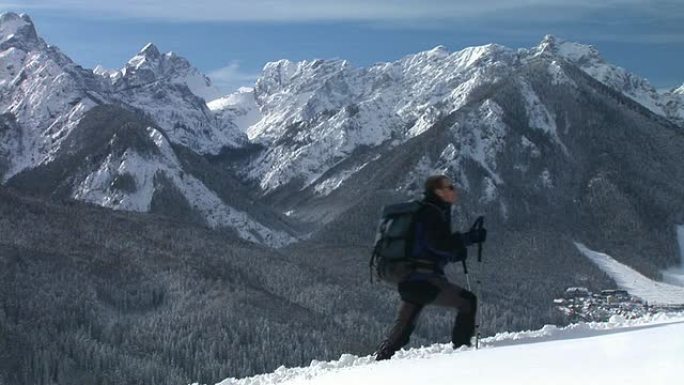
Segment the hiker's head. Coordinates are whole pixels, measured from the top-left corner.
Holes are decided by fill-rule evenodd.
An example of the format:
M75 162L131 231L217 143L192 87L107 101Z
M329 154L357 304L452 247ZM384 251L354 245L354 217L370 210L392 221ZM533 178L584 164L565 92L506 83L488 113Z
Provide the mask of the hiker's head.
M449 178L444 175L434 175L429 177L428 177L425 183L425 194L427 197L434 196L447 203L452 204L456 203L458 199L456 188Z

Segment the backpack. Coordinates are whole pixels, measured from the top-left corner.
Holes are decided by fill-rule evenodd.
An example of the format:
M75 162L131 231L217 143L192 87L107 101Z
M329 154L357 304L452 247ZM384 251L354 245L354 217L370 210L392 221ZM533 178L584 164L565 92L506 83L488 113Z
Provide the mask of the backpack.
M417 200L383 206L382 216L378 226L372 254L369 265L372 283L374 274L380 280L386 283L396 284L415 268L415 260L412 255L415 233L415 216L426 204Z

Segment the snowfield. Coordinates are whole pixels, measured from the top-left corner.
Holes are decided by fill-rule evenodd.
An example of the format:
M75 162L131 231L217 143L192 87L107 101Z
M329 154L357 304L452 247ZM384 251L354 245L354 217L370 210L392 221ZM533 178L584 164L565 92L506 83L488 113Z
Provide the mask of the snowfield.
M677 286L652 280L646 277L637 271L617 261L607 254L588 249L585 245L575 242L576 247L588 258L611 277L617 284L621 288L653 305L654 304L675 305L684 304L684 287Z
M465 384L469 385L486 384L528 385L533 384L647 384L651 385L680 383L684 350L684 313L662 313L635 320L626 320L616 315L607 323L581 323L562 328L550 325L536 331L504 333L482 340L482 346L478 351L472 348L453 350L449 344L436 344L426 347L400 351L390 361L376 362L369 356L342 355L338 361L324 362L313 361L309 367L289 369L282 367L272 373L241 379L228 378L217 385L313 384L322 385L362 384L385 385L421 384L440 385Z

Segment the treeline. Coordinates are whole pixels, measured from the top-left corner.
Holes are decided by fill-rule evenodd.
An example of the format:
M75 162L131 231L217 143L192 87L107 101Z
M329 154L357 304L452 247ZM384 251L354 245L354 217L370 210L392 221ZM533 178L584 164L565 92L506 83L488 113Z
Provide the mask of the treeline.
M22 384L159 384L200 382L211 383L232 376L244 376L271 371L282 365L306 365L313 359L333 359L343 352L363 352L365 332L359 325L360 307L342 311L338 303L347 301L345 282L318 276L317 270L300 263L294 263L286 256L252 245L226 234L146 215L116 212L77 203L62 206L47 204L0 191L0 377L5 383Z

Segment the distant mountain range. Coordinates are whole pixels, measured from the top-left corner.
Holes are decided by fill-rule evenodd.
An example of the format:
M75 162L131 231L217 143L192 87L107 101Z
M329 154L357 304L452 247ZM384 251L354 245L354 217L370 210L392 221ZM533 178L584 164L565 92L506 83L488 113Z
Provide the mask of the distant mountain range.
M451 52L442 46L392 62L359 69L342 60L286 61L267 63L255 86L221 98L209 79L176 53L163 53L149 43L120 70L84 69L39 37L29 16L6 13L0 19L1 68L0 93L0 175L4 184L63 198L73 198L116 209L161 212L184 206L183 215L214 227L230 227L246 239L280 247L306 235L300 229L332 220L350 205L343 199L322 209L319 204L374 164L387 163L383 156L431 132L455 115L470 110L468 119L482 126L475 130L454 123L449 128L457 137L437 144L439 154L416 159L394 188L413 194L427 171L449 172L467 192L478 195L480 202L497 204L503 216L513 202L501 196L502 190L514 184L502 177L501 166L527 170L533 162L542 166L533 177L539 189L550 188L558 176L552 172L539 145L550 146L571 158L564 136L574 136L587 129L584 120L568 127L567 107L556 108L540 86L564 95L578 91L576 69L674 125L684 122L684 96L681 88L661 95L647 81L605 61L594 48L548 36L537 47L515 50L493 44ZM511 135L516 125L507 121L506 106L496 100L498 88L515 86L527 131ZM497 159L513 143L528 154L505 166ZM479 174L472 177L466 175L467 163L478 164ZM106 130L113 118L127 116ZM42 170L49 170L50 178L44 178Z

